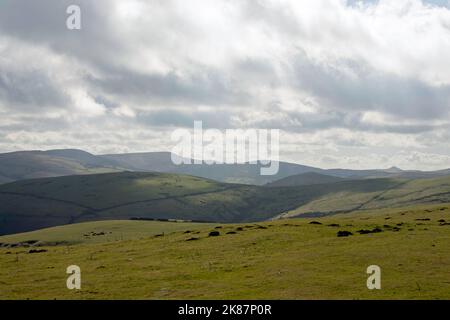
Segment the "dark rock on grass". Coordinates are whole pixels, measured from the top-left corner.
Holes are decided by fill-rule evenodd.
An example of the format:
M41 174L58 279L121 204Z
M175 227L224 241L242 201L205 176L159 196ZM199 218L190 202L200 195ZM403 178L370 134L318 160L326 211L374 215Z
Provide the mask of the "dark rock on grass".
M415 231L413 230L415 229L412 228L408 229L408 231Z
M337 233L337 237L347 237L353 235L351 232L347 231L338 231Z
M404 224L402 221L401 223L397 223L396 226L403 226Z
M190 238L185 240L188 241L194 241L199 240L199 238L193 237Z
M216 226L215 229L222 229L222 226Z
M385 217L385 220L390 220L392 218L390 217Z
M4 253L6 254L12 254L12 252L11 251L7 251L7 252Z
M163 234L160 234L154 235L154 239L155 238L163 237L164 236L164 232Z
M97 233L92 231L92 232L85 234L83 234L84 237L97 236L101 236L105 235L105 232L101 232Z
M188 230L184 232L184 234L188 234L192 232L189 230Z
M362 235L364 234L368 234L377 233L383 232L384 231L379 228L375 228L371 230L364 229L360 230L357 231L357 232Z
M389 229L393 227L390 225L383 225L383 228L386 228Z
M24 244L32 245L37 243L38 242L40 241L38 240L29 240L21 242Z
M450 223L444 222L445 223L441 223L438 225L442 226L446 226L450 225Z
M448 209L447 207L442 207L444 208L440 208L440 211L444 211Z
M443 219L438 220L439 223L443 223L447 222Z
M323 224L317 221L313 221L308 224L315 225L321 225Z
M213 231L209 233L209 237L215 237L220 235L220 232L216 231Z
M400 228L396 227L395 227L391 229L393 230L391 231L397 232L401 230Z
M235 231L241 231L245 230L241 227L239 227L235 229L237 230Z
M238 233L234 231L230 231L225 234L236 234Z
M28 251L29 254L36 253L40 253L47 252L47 250L45 249L32 249Z
M430 218L417 218L419 219L414 219L417 221L430 221Z
M267 227L258 225L257 227L256 225L256 229L267 229Z
M332 227L340 227L340 225L338 224L330 224L327 226Z

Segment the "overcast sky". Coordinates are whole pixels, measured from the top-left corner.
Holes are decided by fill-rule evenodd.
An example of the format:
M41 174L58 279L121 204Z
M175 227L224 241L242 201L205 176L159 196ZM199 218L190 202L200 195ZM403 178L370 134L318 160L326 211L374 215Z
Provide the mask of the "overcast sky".
M407 169L450 168L450 6L448 1L392 0L366 1L324 0L188 0L126 0L67 1L63 0L0 0L0 152L33 149L78 148L95 153L109 153L171 150L170 132L179 127L193 128L193 120L201 120L207 128L277 128L281 130L281 159L319 167L378 168L397 166ZM73 3L81 6L82 30L71 31L66 28L66 8Z

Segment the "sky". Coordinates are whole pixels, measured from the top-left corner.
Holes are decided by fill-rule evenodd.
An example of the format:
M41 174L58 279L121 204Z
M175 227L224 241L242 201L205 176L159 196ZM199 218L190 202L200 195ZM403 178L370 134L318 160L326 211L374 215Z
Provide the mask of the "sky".
M318 0L188 0L130 0L126 1L114 0L0 0L0 152L36 149L79 148L96 154L171 150L174 143L169 136L177 128L193 128L194 121L201 120L205 128L230 129L280 129L280 159L325 168L385 168L396 166L406 169L434 170L450 167L450 2L443 0L382 0L374 1ZM66 29L67 7L73 3L81 7L81 30Z

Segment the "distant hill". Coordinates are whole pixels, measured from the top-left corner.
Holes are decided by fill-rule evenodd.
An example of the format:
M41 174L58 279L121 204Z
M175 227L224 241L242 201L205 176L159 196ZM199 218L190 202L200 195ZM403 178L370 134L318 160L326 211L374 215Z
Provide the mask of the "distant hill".
M118 165L118 164L106 159L102 159L81 150L54 150L50 151L24 151L0 154L0 183L3 183L20 180L47 177L51 177L109 172L116 172L125 170Z
M111 155L104 155L100 157L117 162L122 166L137 171L145 172L150 171L174 173L192 175L222 182L246 184L262 185L291 175L309 172L323 172L324 170L312 167L284 162L279 162L279 173L273 176L262 176L260 172L262 164L214 164L210 165L204 164L188 164L176 165L172 163L170 152L152 152L150 153L138 153Z
M36 151L25 151L0 154L0 184L27 179L38 178L127 171L144 172L159 172L192 175L221 182L258 185L264 185L291 176L312 173L354 180L372 178L429 178L450 175L450 169L430 172L414 171L404 171L395 167L388 169L373 170L323 169L280 161L278 174L271 176L264 176L260 174L261 165L247 164L184 164L178 166L172 163L170 152L157 152L99 155L94 155L81 150L71 149L62 150Z
M27 179L101 173L126 171L175 173L193 175L222 182L261 185L292 175L308 172L322 172L322 169L295 164L280 162L280 168L278 174L273 176L261 176L260 171L261 165L245 164L219 164L209 165L205 164L197 165L184 164L179 166L172 163L170 152L156 152L102 155L94 155L81 150L71 149L64 150L34 151L24 151L0 154L0 184Z
M271 187L221 183L216 181L192 176L174 174L156 173L123 172L26 180L0 185L0 234L8 234L73 223L88 221L127 219L175 219L206 222L240 222L269 220L276 217L309 216L319 216L370 208L378 208L402 206L420 203L433 203L450 202L450 178L410 180L406 179L368 179L288 187Z
M275 181L266 185L266 186L271 187L285 187L294 186L311 185L332 183L346 180L343 178L327 175L312 172L308 172L302 174L289 176L285 178Z
M261 185L292 175L310 172L325 172L322 169L284 162L280 162L278 174L273 176L264 176L260 174L261 165L245 164L215 164L211 165L203 164L189 165L191 164L176 165L172 163L170 152L157 152L99 155L94 155L81 150L71 149L64 150L34 151L25 151L0 154L0 184L15 181L36 178L53 177L84 174L89 174L126 171L175 173L191 175L215 180L220 182Z

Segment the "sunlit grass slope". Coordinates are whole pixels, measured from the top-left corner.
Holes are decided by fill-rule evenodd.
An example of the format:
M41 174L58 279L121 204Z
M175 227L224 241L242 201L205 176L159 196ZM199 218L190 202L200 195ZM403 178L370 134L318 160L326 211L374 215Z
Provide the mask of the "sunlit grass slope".
M317 223L311 225L312 219L298 219L234 225L194 226L157 237L150 235L134 240L119 240L112 242L28 248L0 248L0 299L111 299L115 298L132 299L385 299L450 299L450 204L440 204L431 206L358 212L314 219ZM82 273L82 289L77 292L66 289L66 267L73 264L80 266ZM380 266L382 271L382 289L371 291L366 288L366 267L374 264ZM379 228L381 232L359 235L358 230L373 230ZM348 231L354 234L348 237L337 237L338 231ZM218 231L221 235L213 237L209 236L210 231ZM40 253L28 253L32 249L48 250Z

